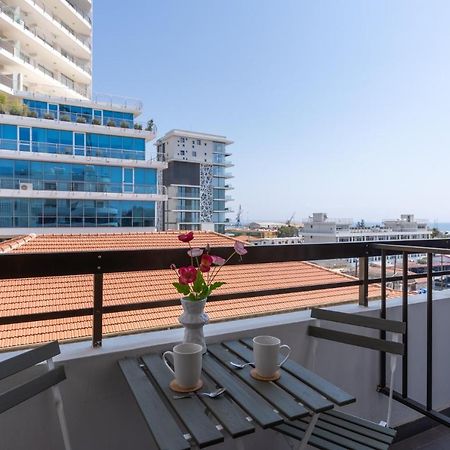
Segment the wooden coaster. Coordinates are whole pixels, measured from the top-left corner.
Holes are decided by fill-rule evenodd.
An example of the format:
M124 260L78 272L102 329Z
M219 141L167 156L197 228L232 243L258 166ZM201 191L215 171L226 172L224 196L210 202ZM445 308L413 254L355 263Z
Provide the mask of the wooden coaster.
M280 372L280 370L277 370L273 376L269 377L264 377L258 374L255 368L251 369L250 373L252 377L260 381L275 381L279 379L281 375Z
M194 392L202 388L203 384L203 380L201 378L196 385L196 386L189 388L183 388L181 387L177 384L175 379L174 379L170 382L169 386L172 391L179 393L187 393Z

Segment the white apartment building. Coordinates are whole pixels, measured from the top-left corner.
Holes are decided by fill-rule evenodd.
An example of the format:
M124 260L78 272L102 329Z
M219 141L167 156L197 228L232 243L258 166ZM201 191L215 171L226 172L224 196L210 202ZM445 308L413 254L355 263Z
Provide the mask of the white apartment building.
M92 232L93 226L98 231L116 231L119 226L121 230L146 231L155 230L158 226L158 203L167 200L164 187L160 185L161 173L168 164L146 153L146 143L155 138L155 130L151 123L146 126L136 121L142 110L142 103L136 100L102 95L92 95L92 0L0 0L0 237L29 233Z
M0 0L0 85L2 90L14 96L17 91L31 91L46 95L81 99L92 98L92 25L91 21L92 5L91 0L7 0Z
M353 219L329 219L326 213L313 213L312 216L304 220L303 237L305 243L344 242L363 242L397 240L418 239L427 239L431 238L432 231L428 229L426 220L416 220L412 214L402 214L400 219L394 219L384 220L382 226L375 226L362 228L353 226Z
M392 219L384 220L381 226L363 227L353 226L353 219L329 219L326 213L313 213L313 215L304 221L303 235L304 243L318 243L337 242L341 243L352 242L369 242L399 240L408 240L431 239L432 232L427 226L427 221L415 219L413 214L401 214L400 219ZM423 255L409 254L409 259L415 259ZM398 259L398 257L388 256L387 261ZM369 260L374 261L380 260L380 257L374 257ZM347 261L354 264L357 260L351 259Z
M174 129L170 131L156 142L158 155L168 162L168 168L163 173L163 185L167 188L168 201L161 215L164 219L164 230L205 230L223 233L229 220L225 215L231 211L225 204L233 199L227 194L232 188L228 180L233 177L227 169L233 165L227 158L232 154L227 150L227 146L234 143L223 136Z

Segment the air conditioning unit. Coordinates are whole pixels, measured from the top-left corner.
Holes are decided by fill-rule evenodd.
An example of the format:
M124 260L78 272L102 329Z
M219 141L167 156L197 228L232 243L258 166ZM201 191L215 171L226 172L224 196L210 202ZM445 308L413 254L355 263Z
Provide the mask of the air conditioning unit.
M33 184L31 183L20 183L19 187L21 191L29 191L33 190Z

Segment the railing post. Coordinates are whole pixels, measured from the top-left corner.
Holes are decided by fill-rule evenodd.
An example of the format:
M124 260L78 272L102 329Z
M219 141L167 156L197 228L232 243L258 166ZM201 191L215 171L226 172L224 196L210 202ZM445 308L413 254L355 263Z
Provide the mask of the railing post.
M386 319L386 300L387 296L386 289L386 266L387 262L386 259L386 251L381 249L381 309L380 313L382 319ZM386 352L380 352L380 386L384 388L386 385ZM386 331L382 330L380 332L380 339L386 340ZM390 380L391 385L394 380Z
M402 357L402 397L405 398L408 396L408 253L403 251L402 256L403 260L402 261L402 320L405 324L405 332L403 336L404 353Z
M433 253L427 253L427 324L427 379L426 402L427 410L432 410L432 396L433 392L432 388L433 384L433 370L432 366L433 362L433 295L432 291L433 287Z
M359 257L359 280L363 280L363 284L359 286L359 305L364 306L368 306L368 289L369 283L368 257Z
M94 276L94 295L93 318L93 333L92 340L93 347L100 347L102 344L102 326L103 304L103 273L95 273Z

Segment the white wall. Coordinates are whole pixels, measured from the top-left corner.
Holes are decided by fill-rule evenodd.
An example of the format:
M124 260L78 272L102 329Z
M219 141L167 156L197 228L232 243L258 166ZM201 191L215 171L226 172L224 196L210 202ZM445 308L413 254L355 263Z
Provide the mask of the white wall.
M68 378L61 386L69 427L73 441L73 449L120 450L126 449L141 450L153 449L152 438L117 365L117 359L166 349L182 339L181 329L105 339L102 349L92 349L89 342L63 345L60 361L64 362ZM358 398L357 404L344 407L345 411L376 421L386 418L387 398L377 392L379 356L377 352L308 337L309 311L213 324L206 327L208 342L261 334L274 334L293 348L292 358L317 372ZM28 402L0 415L1 449L14 450L30 449L37 450L58 450L62 448L49 393L46 392ZM450 299L445 291L436 294L435 308L434 379L434 408L439 409L450 406L450 360L448 356ZM410 396L423 403L425 396L425 343L426 305L424 296L411 296L409 321L410 333ZM271 431L265 431L243 438L244 448L261 450L290 449L287 439ZM393 412L394 425L399 425L420 417L417 413L399 404L395 404ZM335 308L342 311L366 313L370 315L379 315L379 302L373 302L369 308L347 305ZM388 318L400 319L401 299L389 300ZM236 448L232 440L215 448L219 450ZM0 360L9 355L0 353Z

